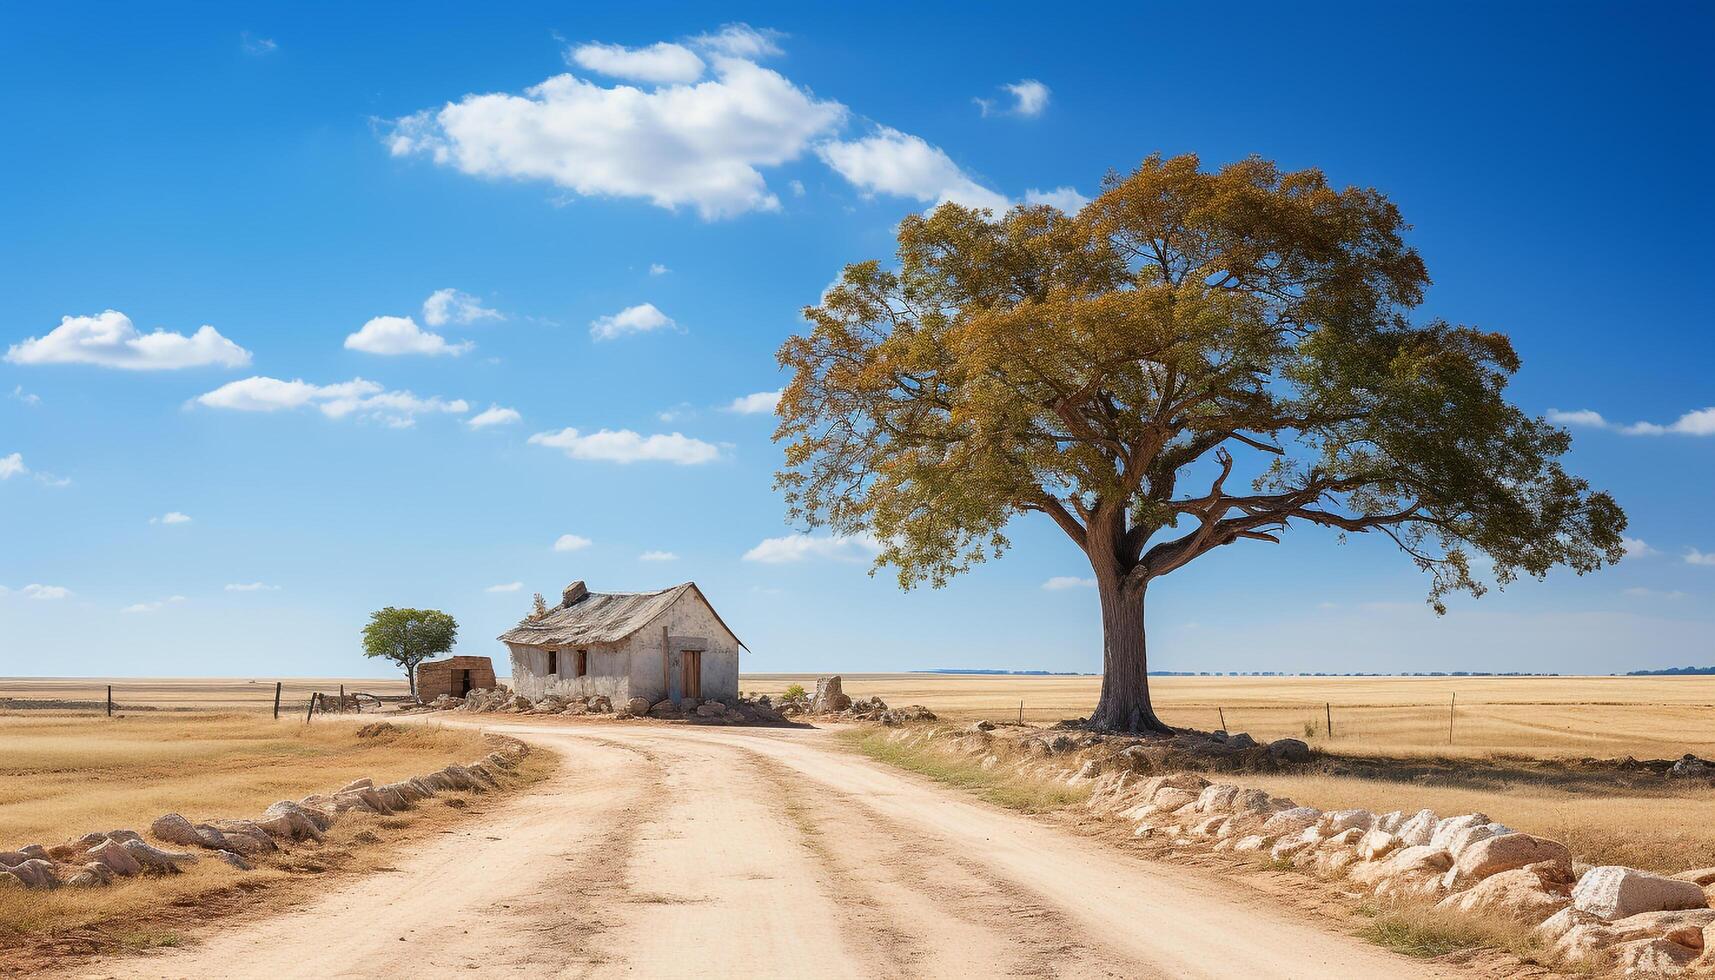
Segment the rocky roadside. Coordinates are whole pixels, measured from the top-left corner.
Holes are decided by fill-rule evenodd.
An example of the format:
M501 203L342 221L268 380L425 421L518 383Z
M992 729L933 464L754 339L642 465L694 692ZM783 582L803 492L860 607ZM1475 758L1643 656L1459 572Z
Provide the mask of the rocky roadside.
M188 849L176 850L150 843L144 835L129 829L95 832L52 846L34 843L0 853L0 886L41 889L102 887L127 878L176 874L205 856L248 872L255 863L290 842L317 843L336 822L352 816L391 814L414 808L417 803L447 791L478 793L499 790L529 750L524 743L505 738L502 748L467 765L450 765L431 773L377 786L370 778L358 779L337 790L274 803L257 816L248 818L205 818L194 822L176 812L162 815L151 823L147 835L159 844Z
M1302 869L1352 898L1431 902L1452 913L1484 917L1507 916L1534 930L1556 956L1576 969L1604 970L1630 977L1715 977L1715 868L1692 869L1670 877L1619 866L1589 867L1556 841L1516 831L1477 813L1442 816L1428 810L1379 814L1357 809L1325 812L1253 788L1200 775L1292 769L1312 761L1308 745L1292 738L1261 745L1245 734L1187 732L1169 737L1114 737L1068 729L1045 732L980 722L965 729L917 724L888 734L890 740L924 744L971 756L987 769L1008 769L1028 778L1058 780L1090 790L1084 806L1094 816L1178 851L1243 854Z
M843 693L840 676L819 679L816 695L774 698L769 695L741 695L731 703L710 699L684 698L677 705L667 699L655 702L636 697L616 706L607 695L549 695L533 700L504 686L474 690L462 698L445 694L407 713L456 710L477 713L577 716L609 716L618 720L648 718L712 724L764 725L789 723L792 719L805 718L833 721L870 721L890 725L936 720L935 714L919 704L893 709L879 698L855 700Z

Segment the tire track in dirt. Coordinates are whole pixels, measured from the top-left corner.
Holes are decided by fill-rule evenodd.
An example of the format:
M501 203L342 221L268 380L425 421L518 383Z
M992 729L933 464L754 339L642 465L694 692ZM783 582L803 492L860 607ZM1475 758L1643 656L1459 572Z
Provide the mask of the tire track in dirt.
M898 937L895 950L901 974L941 976L963 973L981 976L1060 977L1134 977L1147 974L1147 968L1115 952L1080 940L1074 924L1031 894L942 842L889 818L868 806L861 796L834 788L794 786L792 771L751 751L750 764L761 767L825 864L837 895L884 924L865 923L873 931Z

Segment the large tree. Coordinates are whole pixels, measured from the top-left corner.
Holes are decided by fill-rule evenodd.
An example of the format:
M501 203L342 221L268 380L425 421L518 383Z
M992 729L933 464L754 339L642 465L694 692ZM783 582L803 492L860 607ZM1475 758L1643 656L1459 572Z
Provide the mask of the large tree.
M397 663L406 673L412 695L416 694L415 667L432 656L450 651L456 641L458 626L454 617L440 610L385 607L374 612L362 631L364 654L369 657L383 657Z
M785 342L778 359L793 374L778 407L787 460L777 479L795 520L880 541L877 566L894 565L902 587L944 581L1008 547L1004 529L1017 514L1046 514L1084 551L1094 571L1104 634L1104 679L1092 725L1121 731L1168 730L1150 707L1143 602L1151 581L1235 542L1276 542L1296 524L1387 536L1430 577L1429 602L1438 613L1448 592L1483 594L1470 560L1488 555L1496 584L1564 565L1582 574L1619 559L1625 517L1613 500L1562 469L1568 433L1509 404L1503 390L1520 361L1505 335L1438 320L1413 321L1429 278L1396 207L1375 189L1334 189L1316 169L1287 173L1256 157L1208 173L1195 156L1151 157L1072 216L1046 206L1014 208L999 216L949 203L899 224L896 269L874 261L854 263L805 315L812 329Z

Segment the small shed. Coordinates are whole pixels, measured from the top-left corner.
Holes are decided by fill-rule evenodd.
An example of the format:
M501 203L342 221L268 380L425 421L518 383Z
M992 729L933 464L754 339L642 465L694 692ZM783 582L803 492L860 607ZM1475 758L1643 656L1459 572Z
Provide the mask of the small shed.
M416 691L419 699L427 701L443 695L462 697L475 689L494 689L497 685L491 658L484 656L455 656L443 660L420 663L416 668Z
M689 582L658 591L626 593L592 593L578 580L563 590L561 603L541 614L533 614L499 637L511 651L511 684L517 693L533 700L548 695L606 695L617 704L638 696L650 701L731 700L738 696L739 652L745 646L725 624L696 584Z

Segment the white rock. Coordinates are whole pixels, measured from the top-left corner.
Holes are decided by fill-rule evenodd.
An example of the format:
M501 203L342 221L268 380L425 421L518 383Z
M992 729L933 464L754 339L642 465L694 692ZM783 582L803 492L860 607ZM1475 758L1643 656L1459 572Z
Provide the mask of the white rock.
M1448 849L1448 844L1454 835L1470 827L1490 824L1491 820L1487 815L1480 813L1472 813L1443 819L1437 823L1428 845L1441 849Z
M1263 832L1278 835L1287 835L1294 834L1317 823L1322 818L1322 811L1313 807L1296 807L1280 811L1272 815L1263 825Z
M1438 821L1434 810L1422 809L1401 824L1395 833L1405 847L1429 845Z
M1694 883L1620 866L1604 866L1591 869L1580 878L1572 893L1573 907L1607 921L1611 921L1649 912L1707 908L1707 903L1702 889Z

